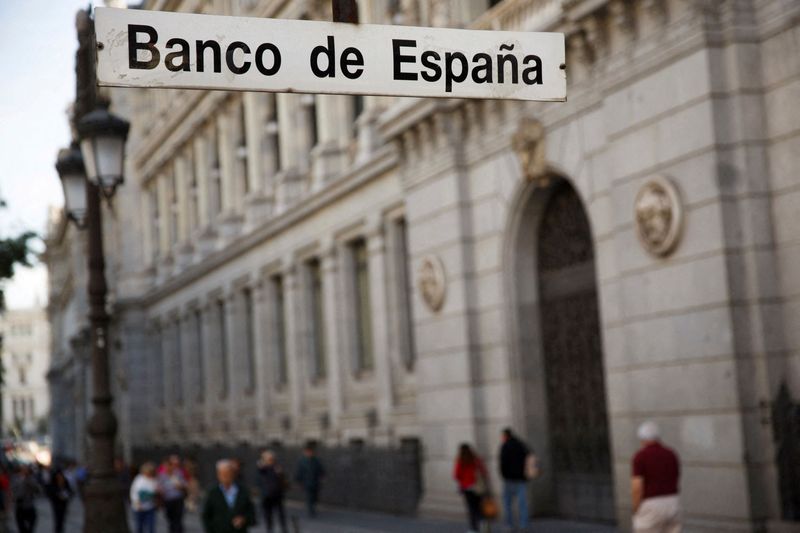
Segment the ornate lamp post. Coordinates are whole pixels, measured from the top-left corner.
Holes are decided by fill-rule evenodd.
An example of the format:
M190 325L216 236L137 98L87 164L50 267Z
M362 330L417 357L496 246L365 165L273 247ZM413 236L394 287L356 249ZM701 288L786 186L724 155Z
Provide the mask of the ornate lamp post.
M106 308L107 284L106 286L102 231L101 192L109 200L123 179L124 147L129 127L127 122L109 113L106 103L85 115L77 124L81 150L74 145L60 152L56 165L62 181L68 217L79 226L87 228L89 316L91 332L92 398L93 410L87 429L91 442L89 461L89 479L85 492L85 510L84 533L129 533L123 497L123 487L119 484L114 471L114 452L117 421L112 409L107 333L109 318Z

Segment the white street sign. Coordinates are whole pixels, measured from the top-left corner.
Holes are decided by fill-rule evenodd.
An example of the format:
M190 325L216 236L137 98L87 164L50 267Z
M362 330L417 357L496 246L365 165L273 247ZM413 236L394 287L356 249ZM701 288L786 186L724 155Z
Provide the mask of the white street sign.
M96 8L95 15L98 84L107 86L148 87L433 97L566 101L565 40L561 33L510 32L336 23L279 19L249 18L107 8Z

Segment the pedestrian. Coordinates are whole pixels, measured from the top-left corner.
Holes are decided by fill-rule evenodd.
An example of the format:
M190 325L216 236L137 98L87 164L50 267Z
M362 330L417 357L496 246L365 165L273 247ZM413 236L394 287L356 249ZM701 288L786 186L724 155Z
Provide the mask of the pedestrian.
M63 533L69 502L73 495L73 492L66 477L62 471L57 469L51 473L51 478L50 482L46 487L46 492L47 496L50 501L54 520L54 529L55 533Z
M322 464L316 455L316 448L314 442L309 442L304 446L303 455L297 465L295 473L295 480L303 489L305 493L308 515L312 518L316 516L316 507L321 486L323 480L325 475L325 471Z
M33 475L28 465L21 466L18 474L12 484L12 490L15 506L15 517L19 533L34 533L37 517L37 513L35 505L35 501L40 492L40 488L36 480Z
M470 533L476 533L479 529L482 518L481 505L482 498L489 493L488 473L483 462L469 445L465 443L460 445L458 454L455 463L453 476L458 483L459 489L463 496L467 510L470 529Z
M114 468L117 479L124 492L125 503L129 505L130 503L129 498L130 488L132 480L131 474L131 470L122 458L118 457L114 461Z
M506 523L509 528L515 528L514 509L514 504L516 500L518 515L518 527L524 530L528 527L529 517L526 468L531 454L530 450L526 444L516 436L509 427L502 431L501 438L502 444L500 450L500 471L503 482L503 510Z
M11 505L10 478L6 466L0 466L0 533L8 533L9 531L8 517Z
M235 533L246 532L248 528L255 525L255 509L246 491L235 482L235 467L230 460L220 460L216 466L218 484L209 490L202 511L202 522L206 533Z
M156 467L154 463L150 462L146 462L140 467L140 472L134 479L131 485L130 492L130 496L131 508L134 514L136 533L155 533L156 512L157 506L158 484L156 476Z
M197 465L193 460L185 459L184 462L184 473L187 484L187 489L186 506L189 511L193 513L198 510L198 504L200 496L200 487L197 475Z
M163 503L168 526L169 533L184 533L183 522L187 484L182 469L180 457L176 455L172 455L165 461L163 471L158 475L159 489L159 493Z
M662 445L658 426L653 422L647 421L640 426L637 433L641 447L632 460L632 485L633 527L635 533L680 533L681 529L679 490L680 465L678 456L674 451Z
M283 469L277 463L275 454L268 450L262 453L258 468L258 480L262 497L262 501L267 533L273 533L273 514L277 513L282 533L288 533L284 504L284 498L287 481Z

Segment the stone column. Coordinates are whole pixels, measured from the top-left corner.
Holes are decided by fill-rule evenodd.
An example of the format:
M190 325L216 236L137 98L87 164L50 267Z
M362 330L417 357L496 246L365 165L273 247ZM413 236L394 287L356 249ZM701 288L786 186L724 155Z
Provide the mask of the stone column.
M298 155L298 149L296 139L296 130L299 125L297 121L299 102L299 96L285 93L280 93L275 96L277 101L278 115L278 126L280 138L280 156L282 164L282 170L295 169L299 166Z
M304 147L299 141L300 137L298 130L305 128L305 124L301 123L300 100L298 95L286 94L281 93L276 96L278 104L280 145L282 168L276 179L276 204L275 208L278 213L285 211L302 194L305 183L301 158Z
M212 221L210 205L211 199L211 179L210 175L211 169L211 157L210 152L214 147L209 138L209 128L206 128L201 134L196 136L194 140L193 152L194 158L194 169L197 185L197 210L197 219L200 230L197 236L195 249L198 261L213 251L216 235Z
M175 159L174 167L176 186L178 213L177 236L176 267L181 270L190 264L192 251L191 241L189 237L189 195L191 175L190 161L188 161L185 151Z
M340 174L344 170L347 144L352 137L352 97L336 95L317 95L317 109L319 137L319 141L312 151L312 190L320 190L328 180Z
M214 299L209 298L205 302L202 308L203 338L204 343L203 358L202 364L204 369L203 396L205 428L212 428L214 425L214 411L213 407L218 400L217 389L214 384L220 377L213 359L218 356L217 350L218 342L217 325L215 321L216 312Z
M195 433L195 424L194 424L196 404L193 392L194 392L195 378L197 370L194 365L193 354L197 353L198 347L196 337L193 310L189 310L181 315L179 325L181 334L181 353L179 354L181 358L181 367L180 385L182 389L182 425L188 431L191 427L192 433Z
M280 159L279 138L280 133L277 112L277 97L273 94L261 94L262 104L265 110L263 115L264 119L263 123L258 124L258 128L262 131L261 141L261 147L262 167L264 174L264 188L265 196L271 199L274 199L275 180L275 176L280 170L278 163Z
M193 143L194 169L198 190L198 208L197 217L198 225L203 228L211 223L210 216L210 194L209 187L210 161L211 159L208 152L212 148L207 137L208 131L204 131L200 134L195 136Z
M269 411L269 392L270 388L269 375L269 352L268 345L269 339L268 332L272 332L269 323L267 281L260 279L251 285L254 310L253 311L254 330L253 341L253 356L255 361L256 407L256 415L259 427L265 427Z
M247 140L247 174L249 182L249 192L245 200L245 223L248 228L253 228L271 213L271 203L269 195L266 189L266 177L268 169L264 165L269 160L262 152L270 147L270 143L264 142L267 135L265 128L267 121L267 103L265 94L248 92L243 94L245 127ZM271 173L274 169L269 169Z
M165 176L160 175L156 177L157 194L159 207L159 255L162 261L171 256L171 240L169 218L170 213L169 196L169 186L168 181Z
M159 245L157 232L155 232L153 217L157 208L158 196L152 194L153 186L152 184L146 188L146 192L141 197L141 209L140 216L142 217L143 237L143 247L145 264L148 268L156 266L154 261L158 254Z
M367 242L369 257L369 268L371 307L373 334L373 346L377 394L378 398L378 412L381 426L386 426L394 404L394 395L388 329L388 304L386 280L387 267L386 263L387 253L382 220L378 220L373 223L367 236Z
M237 153L235 143L235 135L233 128L235 124L229 106L223 106L224 111L217 116L218 131L218 139L221 179L222 184L221 191L222 195L221 202L221 213L220 236L224 242L234 237L238 232L240 220L239 215L236 211L237 203L236 169L237 165Z
M163 321L160 329L161 333L160 339L161 345L161 379L159 385L163 388L161 396L162 400L161 410L162 412L162 421L168 432L171 432L174 424L174 419L172 409L174 404L173 397L173 393L171 389L172 374L171 361L173 355L172 344L172 324L166 321Z
M239 430L237 411L237 405L244 393L244 387L240 375L242 371L240 352L242 348L241 327L243 320L241 309L241 298L238 293L233 290L225 295L225 308L226 338L227 342L226 353L227 372L228 380L225 397L229 416L228 421L228 428Z
M292 263L293 259L289 259L283 275L284 283L284 299L286 318L286 353L288 368L288 382L293 433L296 433L303 410L303 384L299 364L300 352L298 316L299 307L298 303L299 297L297 267Z
M338 422L344 408L344 382L341 345L342 325L340 313L343 306L340 296L339 269L336 244L331 242L324 247L321 259L321 263L324 305L324 313L328 369L327 376L329 415L331 428L335 431L339 428Z

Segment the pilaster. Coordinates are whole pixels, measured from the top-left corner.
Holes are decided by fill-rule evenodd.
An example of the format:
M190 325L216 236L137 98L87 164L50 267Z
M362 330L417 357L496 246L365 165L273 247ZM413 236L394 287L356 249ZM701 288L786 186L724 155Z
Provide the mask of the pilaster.
M259 279L249 286L252 292L254 329L253 342L253 355L255 362L256 402L256 419L260 428L266 427L268 417L270 413L269 403L272 384L269 379L270 351L268 347L270 340L268 333L275 334L274 328L270 327L268 292L267 284L263 279Z
M370 282L370 289L373 336L373 348L375 359L375 367L379 422L380 427L388 429L387 425L394 403L394 387L393 383L388 330L388 314L386 247L382 218L378 218L372 222L367 234L368 263Z
M290 411L292 419L292 430L295 431L300 420L303 410L303 383L299 363L301 355L298 323L299 313L299 288L297 268L293 262L293 258L288 258L284 266L283 281L286 328L286 353L288 369L288 383L290 402Z
M345 366L342 360L341 331L343 326L341 322L342 300L339 290L339 260L337 254L341 254L334 242L329 242L323 249L321 256L321 262L324 303L328 375L327 378L330 426L336 431L339 427L339 420L344 408L344 378L343 373Z

